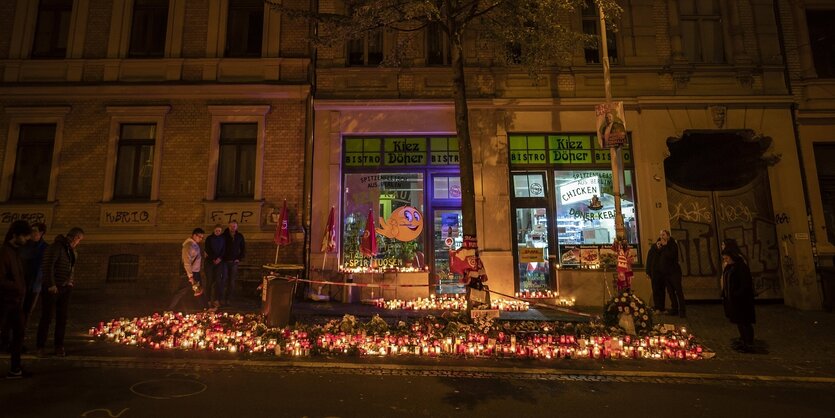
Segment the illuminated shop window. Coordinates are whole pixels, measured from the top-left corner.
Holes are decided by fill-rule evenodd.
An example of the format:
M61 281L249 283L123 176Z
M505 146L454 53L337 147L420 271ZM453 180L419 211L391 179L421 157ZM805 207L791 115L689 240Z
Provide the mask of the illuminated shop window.
M556 278L551 271L553 267L597 267L616 263L610 248L615 236L615 217L610 150L599 145L596 134L509 134L509 158L511 169L512 204L515 216L514 229L516 240L515 259L517 263L517 287L520 292L545 292L556 289ZM632 164L631 139L628 134L622 152L624 167L624 192L620 198L627 238L638 254L638 245L636 205Z
M458 293L457 277L449 271L449 250L460 247L462 239L460 207L461 197L461 182L458 173L458 143L455 137L398 136L394 137L346 137L343 143L343 209L341 251L342 269L355 272L374 271L428 271L432 276L438 293ZM367 229L368 211L372 211L373 227L377 243L377 254L372 257L362 254L362 238Z
M615 222L615 202L611 170L568 170L554 172L555 191L554 196L556 211L555 217L557 242L561 256L560 264L564 266L575 266L601 264L614 264L616 260L608 248L612 243L616 235ZM624 170L624 192L621 198L621 206L627 238L632 245L637 245L636 213L632 175L632 170Z
M343 263L346 268L368 267L385 270L410 268L423 269L421 260L425 259L423 230L425 221L424 210L424 178L422 173L351 173L344 176L345 199L343 203L345 216L343 227ZM369 210L372 210L372 218L375 222L378 249L376 257L363 257L360 247L362 235L365 231Z

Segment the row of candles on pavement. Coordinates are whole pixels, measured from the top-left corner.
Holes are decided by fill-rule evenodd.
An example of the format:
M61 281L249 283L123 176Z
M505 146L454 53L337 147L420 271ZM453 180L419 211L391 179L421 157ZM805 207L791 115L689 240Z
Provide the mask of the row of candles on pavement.
M414 300L408 301L397 299L387 300L383 299L379 299L374 302L377 307L393 310L464 310L468 307L466 297L460 296L451 297L447 296L435 297L434 295L427 298L418 298ZM524 301L501 299L495 299L491 301L491 309L496 309L502 311L527 311L529 308L529 303Z
M697 359L701 357L702 348L685 336L686 330L682 330L680 335L635 337L627 336L583 336L547 334L523 334L519 336L500 332L495 339L485 334L472 332L453 337L438 337L419 331L409 335L375 335L335 333L325 332L314 339L307 331L283 329L280 343L278 338L256 333L251 329L226 329L216 319L229 317L219 314L209 326L200 326L191 315L181 316L166 314L130 320L115 320L91 329L89 334L120 344L152 348L158 350L174 349L258 353L273 353L277 355L308 356L315 349L332 353L347 353L356 351L362 355L399 355L438 356L519 357L550 359L557 358L595 358ZM235 328L246 325L240 316L231 316Z

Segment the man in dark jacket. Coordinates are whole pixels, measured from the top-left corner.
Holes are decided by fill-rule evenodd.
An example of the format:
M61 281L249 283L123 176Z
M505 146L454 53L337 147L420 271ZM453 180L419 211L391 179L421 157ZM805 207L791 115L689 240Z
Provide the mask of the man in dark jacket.
M659 239L652 245L651 245L647 255L646 269L646 273L649 277L651 281L653 300L653 307L656 312L663 312L665 309L666 300L665 291L666 283L664 277L658 270L658 253L661 247L661 240Z
M686 317L686 308L682 282L682 271L678 260L679 254L677 242L672 238L668 230L662 230L660 236L660 241L661 245L658 251L656 263L657 267L655 271L663 277L671 300L671 308L668 312L669 315L678 315L683 318Z
M27 221L18 220L13 222L10 226L0 250L0 326L8 326L11 338L10 349L11 356L10 363L10 369L5 378L10 379L16 379L28 376L21 368L21 354L25 329L24 322L23 302L26 291L26 286L22 261L20 257L20 249L28 240L31 234L31 228Z
M24 311L26 322L30 318L33 313L39 297L43 282L42 265L45 252L49 245L44 238L46 233L46 225L43 223L36 223L32 225L32 236L24 248L25 252L23 257L24 267L24 272L27 286L26 295L24 302Z
M42 314L38 328L36 345L39 352L43 356L50 325L54 314L55 318L54 349L57 356L65 356L64 339L68 314L70 295L74 285L73 274L77 259L76 248L84 237L84 231L80 228L74 227L64 236L59 234L45 252L42 266L43 274L42 307Z
M46 231L46 225L43 223L37 223L32 225L31 230L31 238L20 249L20 256L23 264L24 272L24 278L26 283L25 296L23 302L23 307L24 329L33 312L38 300L42 284L41 264L44 252L48 245L43 238ZM0 329L0 345L4 349L8 349L10 342L10 324L7 324Z
M233 220L228 224L228 228L224 232L224 236L226 240L224 259L226 264L227 278L226 282L227 286L223 299L223 304L228 305L237 281L238 273L238 266L241 260L245 259L245 243L244 236L238 230L238 223Z
M226 238L223 234L223 225L217 224L214 228L213 234L205 239L205 246L206 257L205 266L209 298L209 303L215 308L220 307L220 302L224 297L226 290L226 264L224 260L226 245Z

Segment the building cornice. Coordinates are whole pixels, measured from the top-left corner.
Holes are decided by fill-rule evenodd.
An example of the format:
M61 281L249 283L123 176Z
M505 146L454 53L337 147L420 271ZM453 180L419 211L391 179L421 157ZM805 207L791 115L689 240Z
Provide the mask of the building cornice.
M172 85L164 84L131 84L124 83L116 85L80 85L74 86L47 84L35 85L0 85L0 97L7 100L46 101L74 101L80 99L102 99L106 100L127 99L134 101L149 99L200 99L204 100L221 99L305 99L309 94L311 89L309 84L281 84L261 83Z
M796 117L798 122L805 125L830 125L835 122L835 110L801 110L796 110Z
M794 98L788 95L769 95L767 96L643 96L628 98L613 98L624 102L627 109L639 110L657 108L689 108L720 104L729 108L740 107L750 107L787 108L792 105ZM318 99L313 102L315 110L355 111L370 110L454 110L453 100L422 99ZM470 99L467 104L470 109L541 110L552 110L556 108L563 110L593 110L594 106L602 102L604 98L569 98L561 99L524 98L520 99Z

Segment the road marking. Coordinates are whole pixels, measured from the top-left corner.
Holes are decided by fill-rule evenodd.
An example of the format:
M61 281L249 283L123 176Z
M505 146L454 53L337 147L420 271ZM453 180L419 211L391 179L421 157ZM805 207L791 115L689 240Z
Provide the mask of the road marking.
M165 379L155 379L147 380L136 383L129 388L131 392L139 396L148 398L161 400L181 398L199 394L205 391L208 387L204 383L188 379L172 379L169 378ZM195 384L199 388L191 392L186 392L177 394L173 394L165 396L159 396L142 392L139 388L144 385L159 383L168 383L166 382L185 383Z
M110 418L116 418L121 417L121 415L125 413L129 408L125 408L115 415L113 413L110 409L104 408L97 408L99 409L95 409L83 412L81 415L82 417L86 417L90 414L92 414L98 412L106 412Z

